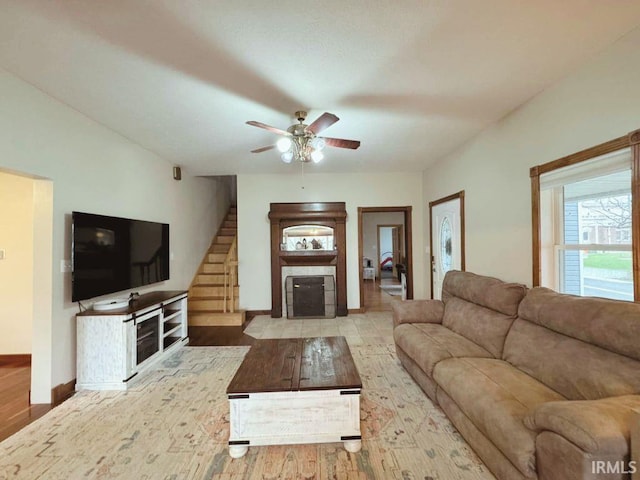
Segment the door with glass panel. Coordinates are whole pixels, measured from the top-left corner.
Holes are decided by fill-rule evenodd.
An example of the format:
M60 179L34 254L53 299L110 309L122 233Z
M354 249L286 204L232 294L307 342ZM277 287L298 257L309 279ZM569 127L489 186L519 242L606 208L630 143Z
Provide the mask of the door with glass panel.
M445 274L450 270L464 270L463 233L463 192L459 193L434 202L430 202L430 212L431 224L430 229L431 247L431 272L432 298L441 299L442 284Z

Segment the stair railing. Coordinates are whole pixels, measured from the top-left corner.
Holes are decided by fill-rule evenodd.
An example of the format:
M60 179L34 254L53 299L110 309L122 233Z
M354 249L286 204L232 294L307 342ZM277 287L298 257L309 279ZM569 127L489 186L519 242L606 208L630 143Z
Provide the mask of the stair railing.
M235 310L235 295L236 273L238 264L237 255L237 238L234 238L224 262L224 284L223 291L224 295L223 306L223 310L225 313L229 311L234 314ZM229 310L228 309L228 304L230 305Z

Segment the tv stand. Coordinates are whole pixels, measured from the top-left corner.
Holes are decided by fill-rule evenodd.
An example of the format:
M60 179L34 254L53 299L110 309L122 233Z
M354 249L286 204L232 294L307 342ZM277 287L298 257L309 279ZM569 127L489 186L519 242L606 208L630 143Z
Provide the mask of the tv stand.
M188 342L187 303L187 291L157 291L141 295L130 301L127 306L116 310L105 310L90 309L76 315L77 327L77 377L76 390L125 390L148 368Z

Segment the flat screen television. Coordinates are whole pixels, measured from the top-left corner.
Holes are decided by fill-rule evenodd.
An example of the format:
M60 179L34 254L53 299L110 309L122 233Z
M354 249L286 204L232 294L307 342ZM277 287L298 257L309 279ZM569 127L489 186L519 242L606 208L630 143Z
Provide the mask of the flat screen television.
M72 301L79 301L163 281L169 279L169 224L77 212L72 212Z

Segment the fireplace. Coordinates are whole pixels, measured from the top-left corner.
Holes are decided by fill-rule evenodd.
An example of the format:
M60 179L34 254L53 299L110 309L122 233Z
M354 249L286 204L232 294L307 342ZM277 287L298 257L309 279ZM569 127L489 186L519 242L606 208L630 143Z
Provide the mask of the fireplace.
M335 318L336 314L335 291L334 277L332 275L316 276L287 276L285 280L286 302L287 318L295 319L308 318Z
M272 305L271 316L275 318L282 317L283 309L289 304L283 279L288 276L299 277L307 275L320 276L331 274L334 287L335 303L335 313L331 316L347 316L346 255L346 230L345 225L347 216L344 202L327 202L325 203L272 203L269 215L271 226L271 281ZM331 271L310 271L318 268L328 269ZM291 318L288 311L285 313Z

